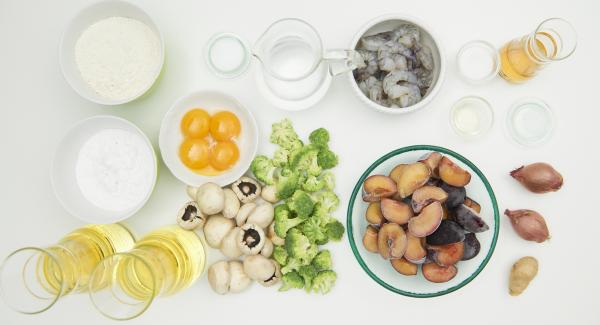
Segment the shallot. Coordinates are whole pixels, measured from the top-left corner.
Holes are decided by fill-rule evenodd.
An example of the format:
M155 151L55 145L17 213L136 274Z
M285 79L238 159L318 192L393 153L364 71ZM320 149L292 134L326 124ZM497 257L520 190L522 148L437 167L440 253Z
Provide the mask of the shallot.
M559 190L563 184L563 176L550 165L546 163L539 162L523 166L510 172L510 175L532 192L537 193L545 193Z
M548 228L544 219L537 211L523 209L521 210L513 210L513 211L506 209L504 214L509 217L514 229L520 237L526 240L540 243L546 240L550 237Z

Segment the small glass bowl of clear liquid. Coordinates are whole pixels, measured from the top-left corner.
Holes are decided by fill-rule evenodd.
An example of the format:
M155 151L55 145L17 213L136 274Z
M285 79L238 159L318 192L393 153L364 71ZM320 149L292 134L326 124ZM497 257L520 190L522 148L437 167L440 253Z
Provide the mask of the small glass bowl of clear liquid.
M509 135L518 143L525 146L537 146L546 142L553 134L556 122L552 111L548 105L542 100L535 98L523 98L513 104L508 113L506 120L506 124Z
M450 111L450 123L456 134L465 139L471 140L482 136L490 130L493 124L493 111L491 106L487 100L477 96L467 96L458 100L452 107Z

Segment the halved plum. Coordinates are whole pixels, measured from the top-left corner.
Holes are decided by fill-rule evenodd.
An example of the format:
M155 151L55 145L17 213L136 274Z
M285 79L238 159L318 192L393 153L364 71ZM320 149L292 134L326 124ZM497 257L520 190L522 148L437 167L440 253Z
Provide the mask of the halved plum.
M440 224L442 220L443 214L443 210L440 202L436 201L428 205L422 209L421 213L417 216L410 219L408 224L408 228L410 233L417 237L424 237L429 235L436 231Z
M428 249L434 252L430 255L433 261L439 265L444 266L448 266L453 265L458 262L463 258L464 254L464 242L458 242L456 243L439 246L429 246Z
M462 260L468 260L473 258L478 255L479 251L480 251L481 245L476 236L474 233L467 233L463 242L464 244L464 252Z
M432 152L423 159L422 159L418 161L421 162L427 165L430 169L432 173L432 177L439 178L439 174L438 167L439 163L443 157L439 152Z
M368 223L377 225L381 224L385 222L385 220L381 211L381 206L380 202L371 202L368 206L365 215L365 217Z
M460 242L465 239L465 231L459 224L452 220L443 220L440 224L436 231L426 237L426 243L429 245L445 245Z
M404 170L406 166L409 166L406 164L400 164L396 166L395 166L390 173L389 176L392 179L397 183Z
M399 258L401 259L392 259L391 262L393 268L399 273L408 276L412 276L416 275L418 270L418 266L417 265L412 263L404 258Z
M458 187L463 187L469 183L471 178L471 174L457 165L445 156L440 160L438 167L440 178L446 183L453 186Z
M406 203L387 198L382 198L380 204L381 202L381 211L383 216L387 221L395 223L401 225L406 224L409 220L414 215L412 210L410 206Z
M368 225L365 232L363 236L363 244L366 250L373 253L377 253L379 252L378 245L378 229L372 225Z
M481 211L481 207L479 203L472 199L468 197L466 197L463 203L465 205L472 209L478 213L482 212Z
M417 163L410 164L405 167L402 172L397 183L397 191L402 198L405 198L409 196L416 190L424 185L429 179L431 175L431 170L424 163L416 162Z
M490 228L483 220L476 211L465 205L461 203L455 210L455 219L463 228L469 232L476 233L486 231Z
M404 254L406 250L407 246L407 238L406 234L404 230L400 225L393 223L387 223L382 226L379 230L378 235L378 250L380 254L384 259L395 258L401 258Z
M405 253L404 258L410 262L416 264L420 264L424 263L427 255L427 250L423 246L422 242L422 238L417 237L408 232L407 235L407 248Z
M395 182L389 177L382 175L373 175L364 180L362 197L365 202L375 202L379 201L383 197L390 197L397 193L397 186Z
M441 283L446 282L450 280L455 277L458 271L456 266L452 265L448 266L441 266L435 263L427 263L422 265L422 271L424 276L428 281L436 283Z
M414 191L413 195L412 193L411 206L415 213L419 213L423 208L432 202L437 201L442 203L445 202L449 195L442 189L439 187L426 185Z
M463 187L458 187L452 186L442 182L440 188L448 194L448 197L444 204L450 209L453 209L461 204L465 201L466 197L466 189Z

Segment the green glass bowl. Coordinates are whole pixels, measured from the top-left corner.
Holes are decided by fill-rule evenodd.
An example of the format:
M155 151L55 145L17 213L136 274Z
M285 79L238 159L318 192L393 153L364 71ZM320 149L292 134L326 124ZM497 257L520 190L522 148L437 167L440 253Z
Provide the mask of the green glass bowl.
M355 185L349 202L347 216L347 225L348 237L353 253L363 270L376 282L390 291L406 296L418 298L426 298L440 296L458 290L473 280L483 269L491 258L497 242L499 230L499 213L496 199L491 186L481 171L470 161L458 153L442 147L427 145L415 145L394 150L376 160L372 165L367 168ZM378 254L367 252L362 243L362 238L368 224L365 218L365 214L368 204L362 200L362 186L364 181L368 176L378 174L388 175L392 168L398 164L414 162L433 151L437 151L447 156L459 166L470 172L472 176L470 183L466 187L468 196L478 202L482 208L480 215L491 229L476 235L481 244L481 249L478 255L470 260L457 262L458 273L453 279L445 283L433 283L426 280L422 275L420 269L416 276L405 276L398 273L392 268L389 260L385 260Z

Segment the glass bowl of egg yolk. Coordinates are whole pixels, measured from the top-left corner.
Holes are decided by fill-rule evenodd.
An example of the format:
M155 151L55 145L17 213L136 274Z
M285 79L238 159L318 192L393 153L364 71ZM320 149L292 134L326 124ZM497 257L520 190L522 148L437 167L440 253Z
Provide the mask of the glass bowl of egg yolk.
M208 181L212 181L222 185L229 184L244 174L248 168L256 152L257 137L256 124L250 112L246 110L234 99L226 95L210 91L211 96L203 95L214 100L202 100L197 96L189 95L179 100L166 115L163 120L159 142L165 163L177 178L190 185L197 186ZM223 98L223 103L215 104L214 98L217 93ZM178 128L174 128L176 121ZM192 104L186 107L186 103ZM194 102L193 98L199 99Z

